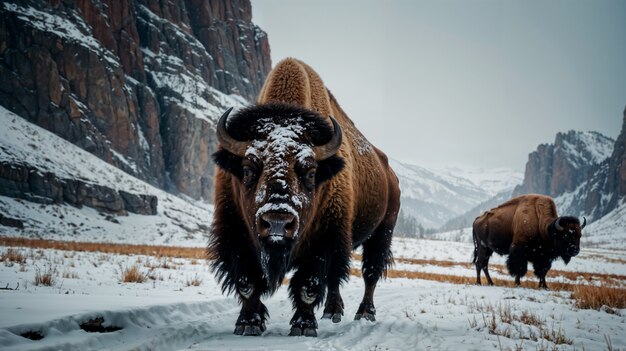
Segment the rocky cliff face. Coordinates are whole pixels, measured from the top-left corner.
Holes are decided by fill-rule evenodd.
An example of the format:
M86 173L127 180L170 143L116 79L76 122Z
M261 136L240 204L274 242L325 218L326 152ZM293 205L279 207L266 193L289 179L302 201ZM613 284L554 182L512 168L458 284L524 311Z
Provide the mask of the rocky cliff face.
M527 193L536 193L548 195L555 197L567 192L574 191L578 186L589 178L591 174L595 172L599 164L608 158L612 150L614 140L596 132L582 132L570 131L566 133L557 133L554 144L540 144L536 151L530 154L526 166L523 184L517 187L513 192L514 196Z
M146 215L156 215L158 200L155 195L135 194L129 192L86 182L79 179L62 178L51 172L43 172L36 168L21 164L4 162L0 161L0 195L23 199L33 202L45 204L57 204L66 203L79 208L86 206L108 213L118 215L127 215L128 212Z
M607 206L612 209L616 206L618 201L626 196L626 107L623 114L623 122L621 131L615 142L612 154L608 162L607 179L604 189L604 194L611 194L612 196Z
M558 133L554 144L544 144L539 146L537 150L530 154L526 168L524 182L514 190L513 196L526 193L539 193L553 196L560 213L565 215L584 216L592 221L600 218L617 207L626 195L626 109L622 129L616 141L595 132L578 132Z
M49 1L24 0L0 3L0 104L30 121L49 130L100 158L149 183L199 199L211 200L213 166L210 155L215 149L214 123L224 109L233 105L241 105L254 98L271 66L267 36L251 22L251 6L248 0L177 0L165 2L150 0L99 0Z

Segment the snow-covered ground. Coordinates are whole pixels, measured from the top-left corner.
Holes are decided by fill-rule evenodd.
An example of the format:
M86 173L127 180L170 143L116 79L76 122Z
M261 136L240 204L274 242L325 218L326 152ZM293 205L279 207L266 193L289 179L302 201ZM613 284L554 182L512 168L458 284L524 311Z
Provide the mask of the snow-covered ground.
M205 261L173 258L16 248L26 259L25 264L0 262L0 287L20 288L0 291L0 345L3 350L75 349L194 350L468 350L503 349L606 349L608 336L614 349L625 349L626 336L623 332L626 319L626 309L609 312L576 308L569 292L545 291L531 289L460 285L415 279L395 278L380 282L376 292L377 322L352 321L363 292L362 279L353 276L342 290L346 313L342 322L334 324L327 320L319 320L318 338L288 337L292 309L285 286L265 301L270 313L266 331L260 338L232 335L239 308L236 298L222 294ZM458 261L460 265L447 268L398 262L395 269L435 273L447 270L449 274L474 276L474 269L468 265L472 244L398 238L392 247L396 257ZM626 274L626 265L611 262L626 259L626 252L617 250L584 249L567 267L556 265L556 269ZM104 319L103 326L115 326L123 329L107 333L85 332L79 325L99 317ZM149 278L143 283L121 283L122 271L134 265ZM56 279L52 286L34 286L36 272L51 272ZM19 335L30 331L40 333L44 338L36 342ZM555 344L551 341L560 336L572 344ZM538 324L529 323L522 315L530 315L539 320ZM560 278L549 275L548 283ZM511 279L494 274L495 279ZM9 249L0 246L0 254ZM502 261L494 257L494 264ZM530 273L525 279L534 279Z
M209 205L192 201L186 201L135 178L48 131L29 122L0 106L0 161L23 164L33 167L43 172L51 172L61 178L77 179L90 183L138 194L150 194L158 197L157 216L147 216L130 213L126 216L116 216L114 221L108 216L88 207L78 208L66 204L52 205L43 205L23 200L0 196L0 214L24 221L24 229L2 227L2 235L29 237L43 237L50 239L108 242L137 242L183 246L196 246L206 241L204 236L211 221L213 208Z
M626 201L622 200L618 207L598 220L590 224L585 230L587 237L583 238L583 242L593 246L610 248L619 247L623 248L626 247Z

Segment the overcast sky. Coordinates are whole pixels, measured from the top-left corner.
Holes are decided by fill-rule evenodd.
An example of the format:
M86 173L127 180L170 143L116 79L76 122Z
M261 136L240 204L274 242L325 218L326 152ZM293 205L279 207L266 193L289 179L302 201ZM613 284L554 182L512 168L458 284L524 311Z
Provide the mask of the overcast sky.
M493 168L502 167L523 170L529 153L541 143L553 142L556 132L571 130L595 130L613 138L618 135L626 102L626 1L587 0L537 1L460 1L268 0L252 0L253 21L268 33L273 65L285 57L296 57L306 62L316 70L344 109L370 141L392 157L401 161L428 167L456 166Z

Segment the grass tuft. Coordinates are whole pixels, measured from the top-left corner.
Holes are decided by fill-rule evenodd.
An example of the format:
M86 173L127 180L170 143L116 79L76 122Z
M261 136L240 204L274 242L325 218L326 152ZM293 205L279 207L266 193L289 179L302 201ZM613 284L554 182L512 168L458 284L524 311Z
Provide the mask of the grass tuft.
M201 285L202 281L196 274L193 279L187 279L186 284L187 287L192 286L196 286L196 287Z
M37 266L36 268L34 284L37 286L43 285L44 286L51 286L55 283L55 279L54 275L56 274L56 269L53 269L50 265L43 273Z
M544 320L539 316L527 310L523 310L520 316L519 317L519 321L524 324L529 325L531 325L539 327L545 324Z
M0 261L5 262L5 264L9 265L13 263L23 264L27 261L25 257L22 253L17 250L9 248L6 252L0 254Z
M133 266L125 268L122 272L122 282L127 283L142 283L146 281L147 279L147 275L140 270L139 266L135 265L133 265Z

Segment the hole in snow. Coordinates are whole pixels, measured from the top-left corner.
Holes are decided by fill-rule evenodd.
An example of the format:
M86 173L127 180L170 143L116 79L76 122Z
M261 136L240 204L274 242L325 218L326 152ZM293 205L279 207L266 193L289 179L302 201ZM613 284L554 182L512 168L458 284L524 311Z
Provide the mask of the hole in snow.
M81 324L80 323L80 328L85 331L92 333L96 332L101 333L105 333L114 332L123 329L123 328L115 326L103 326L104 321L104 317L96 317L98 318L91 319Z
M30 331L20 334L23 337L31 340L35 340L35 341L43 339L44 337L41 333L40 331Z

